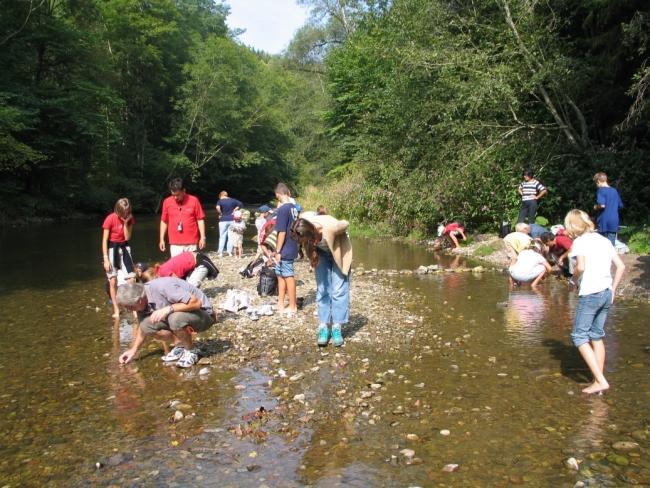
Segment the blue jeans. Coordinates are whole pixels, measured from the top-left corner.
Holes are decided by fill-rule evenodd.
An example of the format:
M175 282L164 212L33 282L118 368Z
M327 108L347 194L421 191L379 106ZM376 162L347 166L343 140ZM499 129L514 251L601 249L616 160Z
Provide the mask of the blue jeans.
M219 221L219 238L218 253L222 255L225 250L230 253L233 251L231 242L228 239L228 230L232 223L232 221Z
M328 252L319 251L319 261L315 271L316 275L317 291L316 298L318 306L318 312L319 320L321 324L343 324L347 323L349 319L350 295L350 276L343 274L334 261L332 254Z
M602 236L606 237L612 244L614 246L615 246L615 242L617 235L617 233L615 232L599 232Z
M612 300L612 289L606 289L592 294L580 296L576 308L573 329L571 335L572 340L575 346L578 347L593 340L600 340L605 336L604 327L607 316Z

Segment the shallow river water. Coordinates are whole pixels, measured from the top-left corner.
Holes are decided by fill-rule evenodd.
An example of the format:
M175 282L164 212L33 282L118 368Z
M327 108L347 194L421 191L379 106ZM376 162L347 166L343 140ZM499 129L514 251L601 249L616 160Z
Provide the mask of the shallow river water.
M103 289L99 222L36 226L3 231L0 238L0 308L2 312L0 350L0 487L27 486L573 486L581 480L585 486L650 485L650 308L647 304L615 303L607 323L607 375L613 389L606 395L589 397L580 394L590 375L568 339L576 298L562 282L550 280L538 291L509 289L505 275L496 272L381 276L384 283L405 299L404 316L422 316L418 340L380 353L351 342L343 348L349 363L361 365L338 374L321 375L310 394L337 390L336 382L360 383L373 372L384 398L364 419L347 422L337 416L336 399L320 398L320 407L329 409L330 422L290 424L274 417L266 429L277 433L258 443L227 431L262 404L269 411L280 404L266 374L255 361L206 376L160 367L159 361L146 357L124 368L115 361L126 340L113 325ZM354 240L355 267L399 270L434 264L444 268L472 266L459 259L432 253L421 247L385 240ZM138 222L132 244L136 260L151 261L163 258L157 250L157 221L145 218ZM179 425L159 413L172 398L192 402L192 413ZM295 364L321 358L315 346L311 358L296 356ZM566 459L575 457L581 472L565 467ZM399 452L406 447L415 450L415 460ZM215 227L209 229L209 244L216 244ZM449 464L459 465L451 473L443 469Z

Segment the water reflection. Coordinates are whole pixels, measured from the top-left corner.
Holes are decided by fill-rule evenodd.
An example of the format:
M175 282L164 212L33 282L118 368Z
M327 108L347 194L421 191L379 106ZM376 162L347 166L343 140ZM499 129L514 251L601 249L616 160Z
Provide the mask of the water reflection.
M544 328L546 321L546 314L547 304L545 299L541 292L527 289L514 290L510 293L504 317L506 330L509 336L512 341L520 344L539 345L544 335Z

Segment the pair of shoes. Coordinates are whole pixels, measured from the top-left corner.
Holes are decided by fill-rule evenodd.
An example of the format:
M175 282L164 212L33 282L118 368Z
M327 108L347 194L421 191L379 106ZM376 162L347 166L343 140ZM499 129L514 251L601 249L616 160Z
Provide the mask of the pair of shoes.
M180 358L176 364L177 367L184 368L188 368L192 366L198 362L198 354L190 350L184 350L183 354Z
M181 346L175 346L170 352L162 357L162 361L165 362L171 362L178 361L182 356L185 351L185 348Z
M269 316L273 315L273 312L272 305L268 304L266 304L259 307L258 307L257 311L260 315Z
M327 345L329 341L329 333L328 326L325 324L320 324L318 330L317 341L317 345L321 347L323 347Z
M344 340L342 336L341 328L341 324L335 324L332 326L332 330L331 334L332 338L332 342L334 346L339 347L343 345L344 344Z

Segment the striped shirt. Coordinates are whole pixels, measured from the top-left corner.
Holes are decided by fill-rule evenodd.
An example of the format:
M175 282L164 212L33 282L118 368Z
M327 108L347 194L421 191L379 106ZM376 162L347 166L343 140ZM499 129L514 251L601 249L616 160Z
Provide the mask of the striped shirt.
M520 182L519 188L522 194L522 201L526 201L533 200L538 194L546 189L539 181L535 179L530 179L532 180Z

